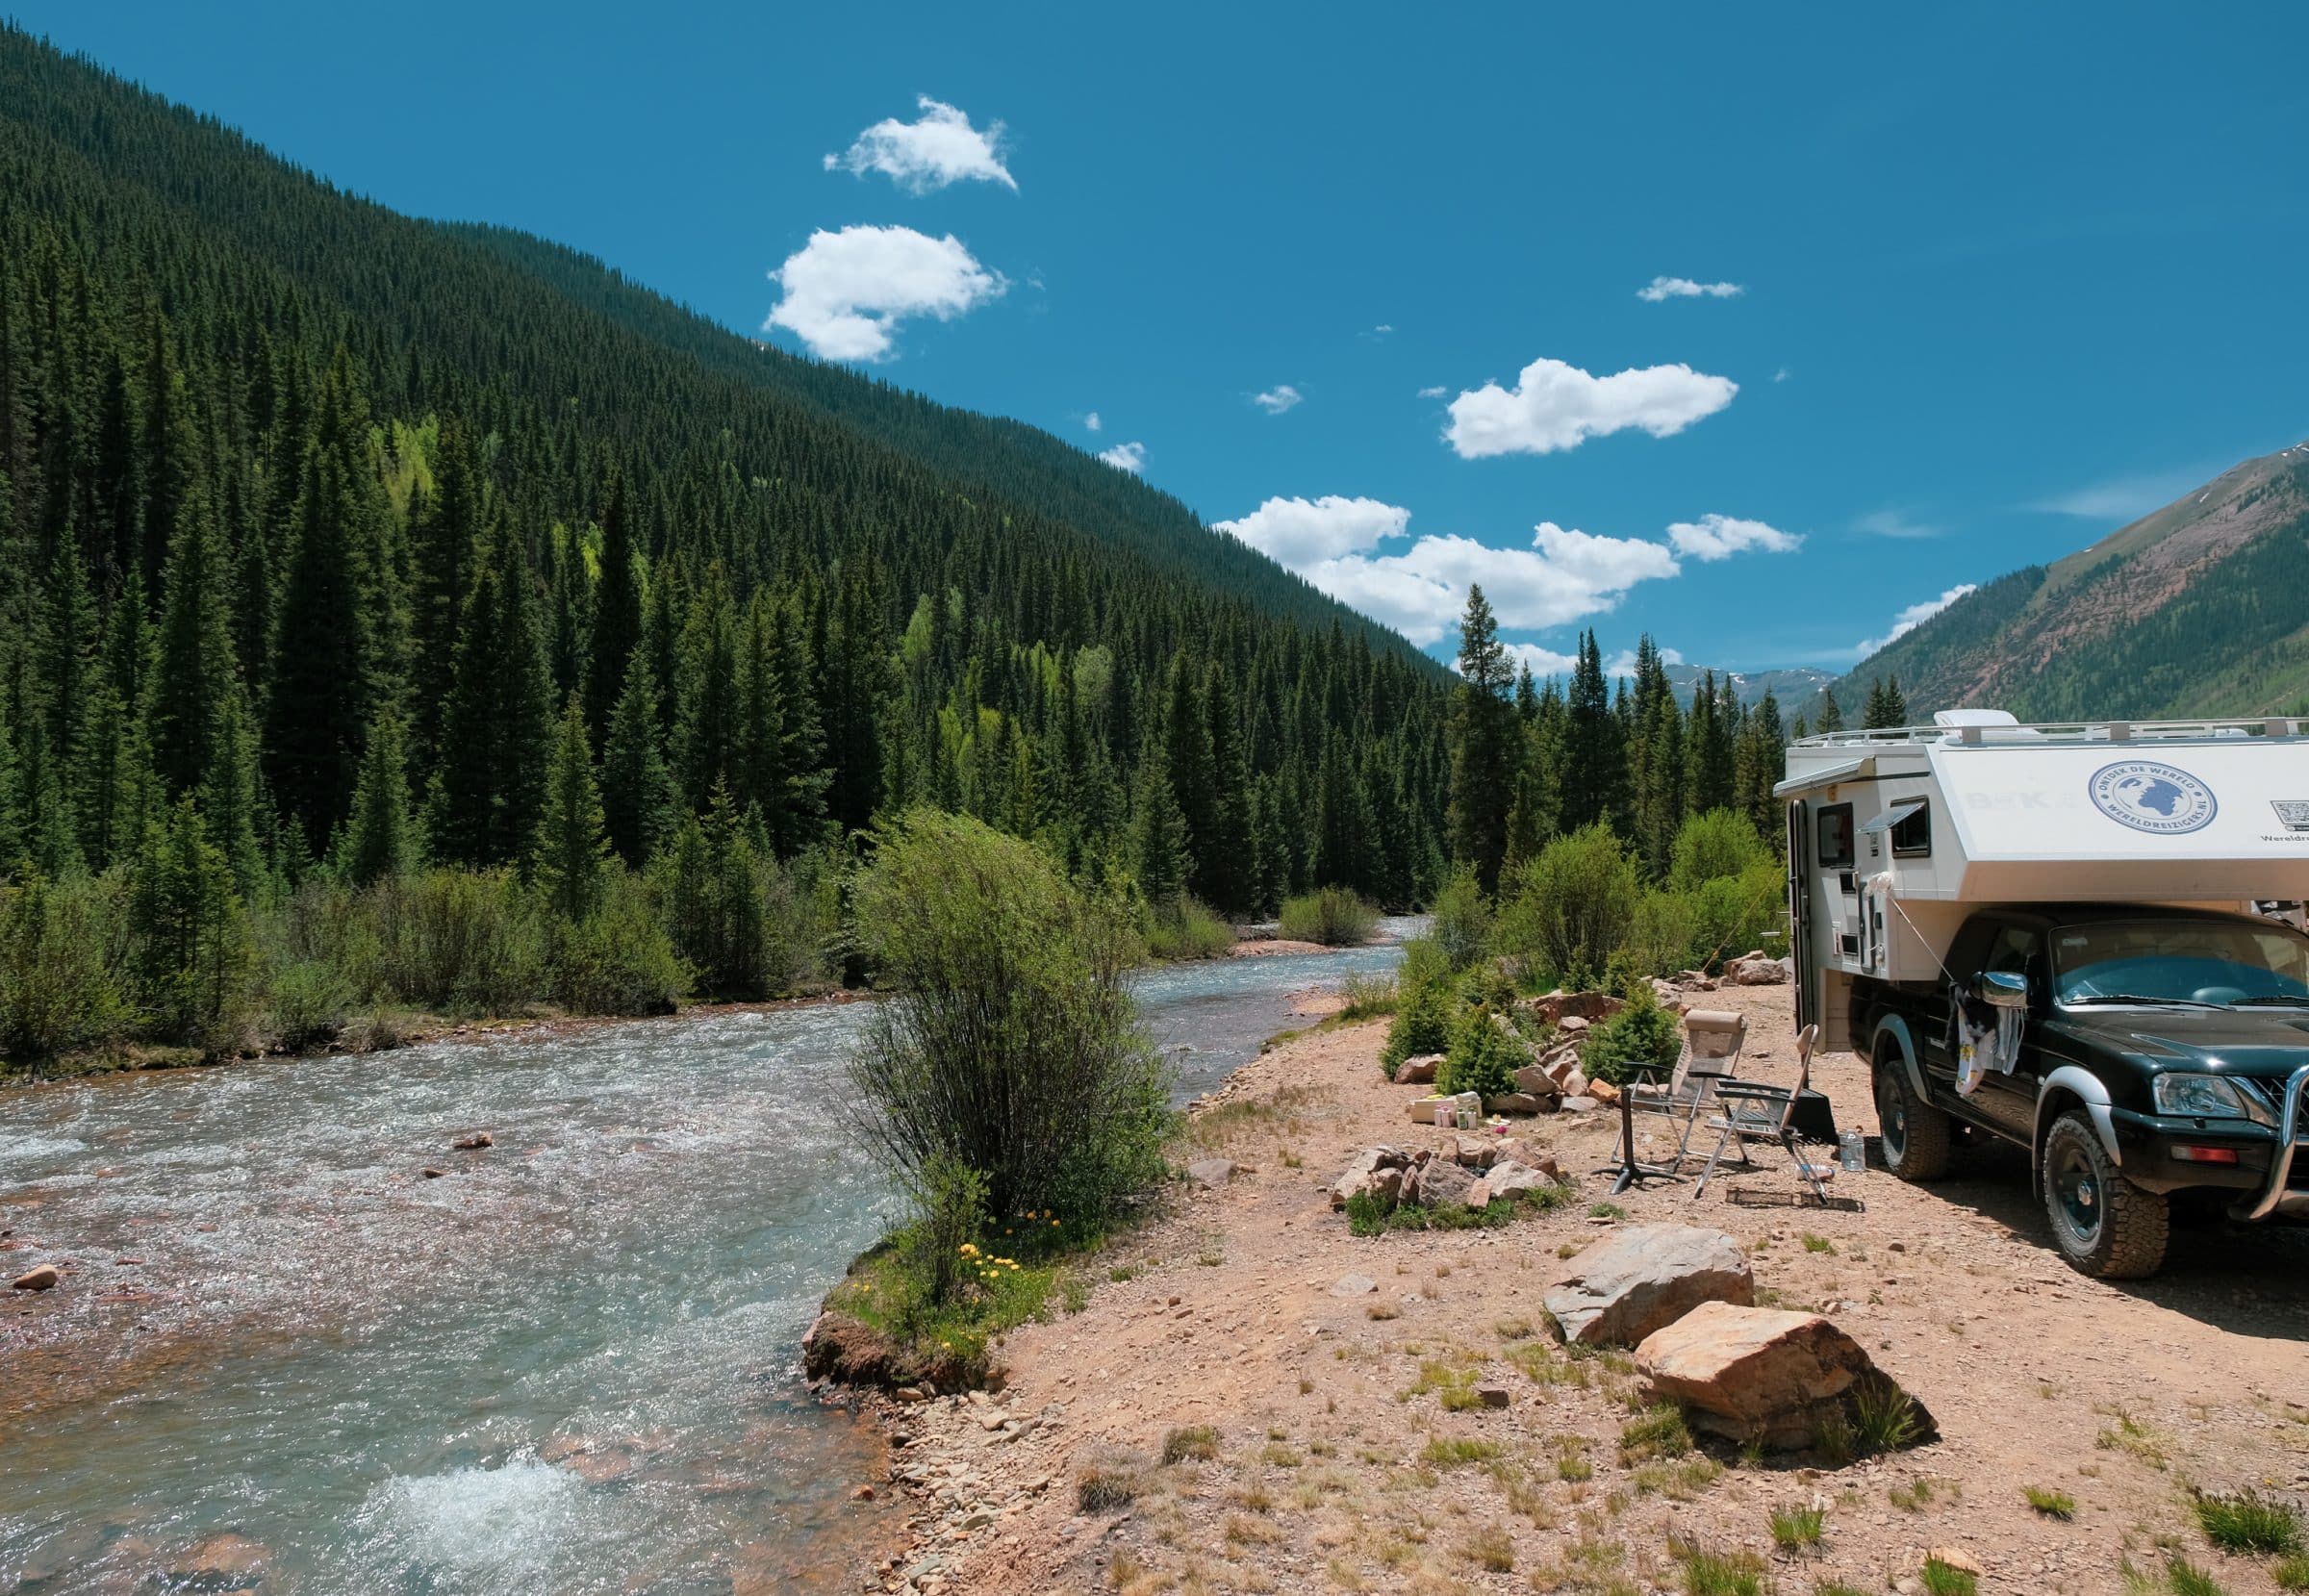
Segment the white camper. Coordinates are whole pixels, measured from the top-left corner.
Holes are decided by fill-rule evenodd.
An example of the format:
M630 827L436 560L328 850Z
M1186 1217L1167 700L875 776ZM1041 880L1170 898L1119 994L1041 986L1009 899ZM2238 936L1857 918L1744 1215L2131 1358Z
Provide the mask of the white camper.
M2258 902L2309 899L2309 739L2299 719L2021 724L2001 710L1954 710L1936 715L1934 726L1822 733L1792 744L1776 796L1788 800L1789 898L1799 1024L1820 1023L1827 1046L1849 1048L1854 980L1941 984L1951 941L1971 911L1984 903L2122 903L2251 912Z

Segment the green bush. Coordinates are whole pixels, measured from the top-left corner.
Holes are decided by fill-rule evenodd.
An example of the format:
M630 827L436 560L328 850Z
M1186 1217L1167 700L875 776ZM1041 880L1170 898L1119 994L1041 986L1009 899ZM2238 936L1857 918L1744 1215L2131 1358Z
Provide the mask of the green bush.
M1453 1012L1456 1004L1451 993L1440 984L1431 983L1402 988L1393 1021L1380 1060L1390 1072L1407 1058L1446 1051L1451 1043Z
M1461 865L1451 872L1430 907L1431 936L1441 956L1455 969L1466 969L1483 955L1491 931L1492 912L1471 867Z
M1629 974L1643 976L1673 975L1690 965L1700 914L1693 895L1685 892L1655 889L1642 894L1625 942L1612 960Z
M1496 948L1518 966L1520 978L1530 985L1552 979L1575 985L1592 981L1625 942L1642 896L1636 859L1607 824L1600 823L1550 841L1535 857L1516 868L1507 885L1495 933Z
M918 808L879 830L873 861L857 876L852 901L855 944L889 998L874 1005L849 1065L867 1134L899 1175L917 1190L935 1161L950 1158L986 1178L985 1203L996 1214L1056 1208L1069 1220L1092 1225L1161 1178L1160 1144L1169 1123L1166 1076L1145 1038L1128 983L1141 949L1117 917L1089 905L1032 846L968 819Z
M1437 1074L1437 1088L1443 1095L1473 1091L1487 1099L1514 1091L1513 1072L1531 1061L1529 1049L1487 1009L1464 1006L1453 1029L1449 1049Z
M1718 878L1702 884L1693 896L1694 914L1692 961L1712 971L1719 969L1724 961L1759 948L1776 956L1786 951L1786 879L1780 866L1767 859L1752 866L1738 876Z
M308 1052L336 1039L344 1026L352 1001L351 986L335 968L316 960L283 963L271 973L266 996L272 1047L287 1053Z
M125 1016L116 971L123 920L115 883L86 878L52 883L28 863L19 867L15 885L0 889L0 1058L29 1063L47 1061L65 1051L105 1040L115 1032Z
M589 1015L651 1015L671 1013L689 988L691 974L676 952L643 886L621 867L613 866L601 873L596 908L581 924L557 927L550 971L553 1000L571 1012Z
M1715 809L1685 819L1672 844L1667 883L1676 891L1692 892L1708 881L1740 876L1760 863L1778 869L1773 856L1748 816L1731 809Z
M131 987L150 1035L217 1053L238 1045L250 1019L255 950L230 861L210 838L198 808L190 797L148 821L143 845L130 873L127 910Z
M1341 982L1340 993L1342 1004L1337 1017L1342 1021L1353 1022L1392 1015L1396 1011L1400 989L1397 981L1392 976L1352 971Z
M346 973L366 998L391 998L440 1013L499 1016L520 1012L546 991L546 953L531 900L512 873L433 870L398 879L385 879L354 900L353 916L370 920L368 927L355 927L350 945L369 951L376 962L367 971L354 966Z
M1402 959L1395 972L1398 984L1406 992L1423 986L1439 986L1447 983L1456 971L1435 940L1429 937L1411 938L1404 943Z
M1631 1077L1630 1063L1648 1063L1664 1068L1672 1066L1682 1051L1682 1026L1676 1013L1661 1006L1647 981L1636 981L1627 988L1627 1007L1590 1028L1581 1046L1581 1067L1589 1077L1623 1084Z
M1316 892L1289 899L1281 906L1280 930L1284 939L1316 943L1329 947L1359 946L1370 941L1377 929L1378 912L1354 893L1342 887L1325 887Z
M1190 897L1180 895L1168 909L1154 911L1149 914L1144 938L1148 952L1154 958L1168 960L1219 958L1230 952L1237 940L1234 926Z

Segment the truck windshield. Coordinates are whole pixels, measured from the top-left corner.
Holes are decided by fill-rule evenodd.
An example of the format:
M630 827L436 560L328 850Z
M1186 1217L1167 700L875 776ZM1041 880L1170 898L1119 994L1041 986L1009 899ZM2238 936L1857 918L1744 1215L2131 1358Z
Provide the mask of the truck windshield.
M2102 1001L2166 1001L2188 1004L2299 1003L2309 1007L2309 939L2286 927L2216 921L2144 920L2061 926L2051 931L2055 998L2064 1004Z

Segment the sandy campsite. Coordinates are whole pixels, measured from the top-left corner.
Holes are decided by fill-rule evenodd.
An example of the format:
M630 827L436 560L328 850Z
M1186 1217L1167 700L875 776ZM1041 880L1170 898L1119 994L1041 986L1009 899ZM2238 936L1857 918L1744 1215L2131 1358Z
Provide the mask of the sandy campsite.
M910 1500L912 1544L865 1575L865 1588L959 1592L1120 1591L1924 1591L1928 1557L1992 1592L2093 1593L2170 1588L2175 1559L2237 1596L2277 1590L2271 1559L2225 1556L2206 1543L2191 1493L2253 1487L2296 1500L2309 1483L2309 1237L2284 1230L2191 1232L2161 1279L2115 1286L2077 1276L2048 1247L2022 1158L1977 1150L1933 1188L1904 1185L1876 1167L1837 1186L1865 1211L1738 1204L1732 1194L1792 1195L1796 1179L1784 1157L1717 1178L1696 1202L1689 1184L1650 1185L1606 1203L1616 1114L1565 1111L1514 1122L1512 1139L1577 1180L1575 1200L1505 1228L1351 1236L1327 1189L1356 1151L1380 1143L1449 1153L1455 1133L1409 1123L1405 1104L1427 1089L1386 1082L1377 1062L1386 1026L1324 1026L1280 1043L1195 1109L1192 1153L1236 1165L1217 1185L1185 1182L1167 1215L1102 1255L1086 1306L1008 1337L1002 1390L911 1403L874 1399L894 1441L890 1483ZM1572 1357L1554 1342L1540 1295L1567 1259L1617 1226L1653 1221L1718 1228L1747 1255L1759 1305L1824 1313L1937 1418L1940 1440L1832 1468L1808 1454L1755 1454L1708 1438L1680 1453L1639 1433L1640 1382L1624 1352ZM1743 1077L1792 1079L1795 1038L1785 986L1691 995L1750 1019ZM1851 1054L1826 1053L1813 1073L1841 1126L1876 1130L1863 1069ZM1667 1122L1637 1118L1654 1153L1673 1152ZM1696 1583L1694 1548L1730 1583Z

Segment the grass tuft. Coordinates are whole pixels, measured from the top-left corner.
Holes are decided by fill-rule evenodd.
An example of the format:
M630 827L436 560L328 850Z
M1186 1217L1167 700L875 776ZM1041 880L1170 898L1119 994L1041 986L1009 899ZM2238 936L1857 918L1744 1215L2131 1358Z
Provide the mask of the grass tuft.
M1622 1427L1619 1441L1619 1457L1623 1465L1662 1458L1680 1457L1690 1450L1692 1443L1682 1410L1671 1404L1659 1404L1645 1409Z
M2298 1554L2304 1550L2300 1509L2291 1503L2248 1489L2232 1495L2198 1494L2194 1504L2200 1526L2213 1545L2226 1553L2287 1556Z
M2271 1570L2272 1579L2279 1589L2287 1591L2309 1591L2309 1555L2295 1555L2280 1560Z
M1928 1558L1920 1571L1926 1596L1977 1596L1978 1578L1967 1570L1957 1568L1937 1558Z
M1815 1547L1821 1540L1824 1530L1824 1511L1815 1507L1774 1508L1769 1516L1773 1540L1782 1550L1795 1552Z
M2024 1495L2030 1507L2041 1515L2065 1522L2074 1519L2075 1503L2072 1497L2063 1492L2044 1487L2031 1485L2024 1487Z
M2195 1565L2175 1555L2167 1565L2167 1578L2173 1596L2226 1596L2223 1588L2210 1572Z
M1091 1468L1078 1479L1077 1491L1078 1511L1085 1515L1107 1513L1129 1507L1136 1498L1137 1484L1135 1477L1127 1471L1107 1468Z
M1477 1438L1431 1436L1419 1456L1420 1461L1431 1466L1449 1468L1488 1461L1502 1456L1503 1448L1499 1443Z
M1218 1435L1214 1428L1209 1426L1193 1426L1173 1429L1166 1435L1161 1453L1163 1464L1170 1465L1190 1459L1202 1461L1214 1461L1218 1454Z
M1488 1572L1510 1573L1514 1567L1514 1546L1509 1532L1502 1526L1490 1524L1472 1531L1456 1550L1460 1558Z

